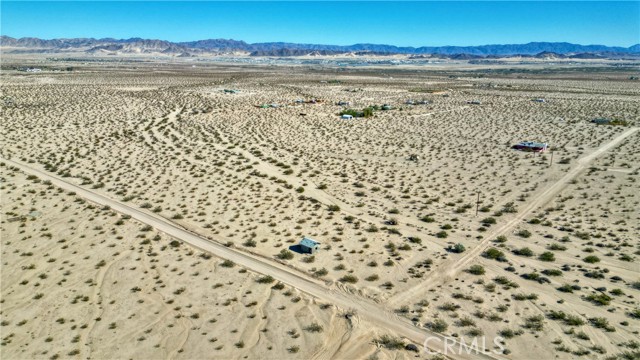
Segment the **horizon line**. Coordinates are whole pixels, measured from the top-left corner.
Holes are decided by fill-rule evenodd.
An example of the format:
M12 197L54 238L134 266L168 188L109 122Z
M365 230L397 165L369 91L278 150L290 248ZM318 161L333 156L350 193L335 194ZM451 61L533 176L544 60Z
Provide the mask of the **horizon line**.
M567 44L583 46L601 46L612 47L629 48L640 44L640 42L631 44L627 46L623 45L610 45L594 43L586 44L563 41L553 41L535 40L519 43L493 43L477 45L422 45L418 46L406 45L408 46L383 43L360 42L344 45L325 43L278 41L248 42L244 40L229 38L216 37L202 39L179 41L170 40L159 38L147 38L136 36L126 38L108 37L57 37L47 38L35 36L26 36L16 37L5 34L1 34L2 37L9 37L14 39L33 38L48 41L52 40L79 39L88 39L103 40L107 39L118 40L129 40L133 39L165 41L173 43L185 43L212 40L222 40L243 42L249 45L276 43L303 45L314 45L331 46L348 47L358 45L370 45L393 46L399 48L411 48L415 49L427 47L473 47L490 46L525 45L535 43L562 44ZM467 1L465 0L447 0L450 1ZM252 0L239 0L242 1L254 1ZM82 0L71 0L74 1L84 1ZM162 0L165 1L174 1L172 0ZM42 2L47 0L38 0ZM325 0L329 2L334 0ZM31 1L29 0L20 0L23 1ZM154 0L145 0L148 1L156 1ZM286 0L289 1L297 1L295 0ZM484 0L475 0L478 1L486 1ZM112 1L119 1L117 0L109 0ZM206 1L204 0L196 0L199 1ZM357 0L360 1L367 1L365 0Z

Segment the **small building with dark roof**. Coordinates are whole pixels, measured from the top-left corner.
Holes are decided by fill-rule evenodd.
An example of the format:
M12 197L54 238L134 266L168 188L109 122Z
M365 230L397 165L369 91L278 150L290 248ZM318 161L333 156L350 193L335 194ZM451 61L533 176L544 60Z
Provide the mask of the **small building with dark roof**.
M524 141L512 146L511 148L517 150L524 151L539 152L543 152L547 150L548 148L548 144L546 143Z
M316 251L320 250L320 243L312 239L305 237L300 241L300 248L301 252L306 253L314 254Z
M611 119L605 118L596 118L592 120L591 121L591 122L599 125L603 124L606 125L611 123L612 121Z

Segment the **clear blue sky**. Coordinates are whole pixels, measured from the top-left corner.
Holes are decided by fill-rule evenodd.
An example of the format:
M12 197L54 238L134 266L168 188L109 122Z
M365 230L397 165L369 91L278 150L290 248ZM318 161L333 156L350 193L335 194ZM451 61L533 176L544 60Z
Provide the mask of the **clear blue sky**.
M46 2L2 1L0 33L14 37L66 38L75 37L105 37L122 38L137 37L178 41L185 41L215 38L229 38L251 42L265 42L276 41L346 45L357 43L373 43L406 46L473 45L543 41L629 46L640 42L640 1L606 2L481 1L471 2L454 1L436 2L189 2Z

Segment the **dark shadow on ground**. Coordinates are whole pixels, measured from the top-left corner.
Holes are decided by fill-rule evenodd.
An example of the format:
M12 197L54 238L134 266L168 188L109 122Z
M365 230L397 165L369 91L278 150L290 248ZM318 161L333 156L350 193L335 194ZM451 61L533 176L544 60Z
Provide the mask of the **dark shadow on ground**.
M293 245L289 246L289 250L295 252L299 254L305 254L305 253L300 245L296 244L297 245Z

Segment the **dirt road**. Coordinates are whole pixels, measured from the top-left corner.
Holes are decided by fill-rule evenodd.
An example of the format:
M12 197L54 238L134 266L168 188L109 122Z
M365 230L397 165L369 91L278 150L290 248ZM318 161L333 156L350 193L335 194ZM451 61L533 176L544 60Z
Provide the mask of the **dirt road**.
M22 162L11 160L1 159L6 165L16 167L29 174L38 176L42 180L50 180L52 184L68 191L74 191L76 195L94 203L104 206L108 206L113 210L132 217L141 222L149 225L170 236L183 241L201 250L232 261L241 266L258 273L269 275L282 282L321 300L332 304L342 309L354 312L357 316L369 321L372 325L404 337L420 345L428 338L431 351L446 352L445 347L447 343L453 345L448 348L448 356L454 359L501 359L499 355L491 353L470 352L466 350L458 351L460 344L450 337L446 342L444 336L413 325L409 320L399 317L380 304L375 303L364 298L328 286L320 281L288 267L273 260L269 260L222 245L221 240L212 241L189 231L172 222L157 215L128 205L72 183L63 179L32 167ZM453 348L457 354L451 354Z
M549 186L517 213L515 217L492 231L488 231L479 245L469 251L463 256L457 259L451 259L439 265L438 269L430 273L423 278L420 284L413 287L388 299L388 304L392 307L405 304L431 288L444 284L450 281L471 262L484 251L497 236L504 235L511 231L520 223L537 209L543 206L550 201L565 188L568 183L575 178L597 157L609 150L640 129L640 128L634 127L627 130L608 142L577 161L577 165L572 168L560 179Z

